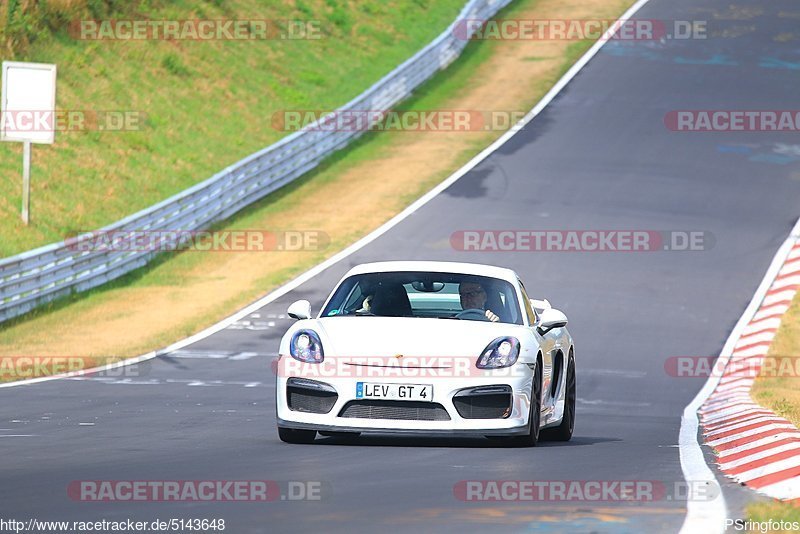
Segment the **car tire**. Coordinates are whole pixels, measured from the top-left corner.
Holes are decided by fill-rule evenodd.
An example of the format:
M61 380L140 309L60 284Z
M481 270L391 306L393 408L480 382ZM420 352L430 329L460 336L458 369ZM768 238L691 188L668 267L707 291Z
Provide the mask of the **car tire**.
M294 429L282 427L278 427L278 434L281 441L294 444L309 444L313 442L316 436L316 431L312 430L308 430Z
M561 423L559 426L543 430L540 438L553 441L569 441L573 434L575 418L576 392L576 375L574 358L570 356L567 368L565 387L566 387L564 412Z
M538 444L539 440L541 421L542 380L542 371L540 363L537 361L533 379L531 401L529 416L529 430L527 434L513 438L513 444L522 447L534 447Z

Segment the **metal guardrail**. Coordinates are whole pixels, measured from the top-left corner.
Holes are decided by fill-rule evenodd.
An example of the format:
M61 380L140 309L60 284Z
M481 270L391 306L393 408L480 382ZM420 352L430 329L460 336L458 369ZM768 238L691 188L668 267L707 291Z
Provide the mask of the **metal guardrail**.
M294 180L315 167L326 157L345 146L365 132L361 131L338 131L321 129L314 123L224 169L210 178L157 204L103 228L97 232L170 231L201 230L218 221L222 221L245 207ZM145 265L160 252L133 250L80 250L75 243L63 241L0 260L0 323L54 299L98 286ZM388 111L439 70L444 69L458 57L467 43L465 32L471 30L462 21L489 18L512 0L470 0L453 23L431 43L337 111Z

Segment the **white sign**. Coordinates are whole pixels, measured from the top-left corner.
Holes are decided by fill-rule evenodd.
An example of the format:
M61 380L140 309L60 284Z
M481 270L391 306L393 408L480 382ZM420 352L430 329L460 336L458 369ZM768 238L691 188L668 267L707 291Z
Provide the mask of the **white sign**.
M56 72L56 65L50 64L13 62L3 61L2 66L2 99L0 103L0 140L52 144L55 136Z

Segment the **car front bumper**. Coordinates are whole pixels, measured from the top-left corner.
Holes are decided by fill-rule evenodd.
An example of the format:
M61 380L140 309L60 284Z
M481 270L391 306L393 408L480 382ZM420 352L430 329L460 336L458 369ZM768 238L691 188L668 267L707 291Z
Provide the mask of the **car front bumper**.
M338 432L417 433L448 435L480 435L513 436L527 433L530 410L530 396L533 373L528 365L518 362L512 372L505 370L475 372L474 376L449 378L416 376L412 377L324 377L304 375L278 376L276 391L277 425L286 428ZM366 382L386 384L430 384L434 390L429 403L399 400L391 401L392 407L389 411L400 410L412 403L424 409L438 404L446 413L447 420L382 418L374 415L353 417L343 413L350 403L364 403L365 399L356 397L357 382ZM510 403L507 416L486 418L462 417L454 402L454 397L482 388L504 386L510 389ZM327 413L312 413L290 408L287 396L287 384L292 377L317 381L334 390L337 396L332 406ZM442 410L437 407L439 417L444 417Z

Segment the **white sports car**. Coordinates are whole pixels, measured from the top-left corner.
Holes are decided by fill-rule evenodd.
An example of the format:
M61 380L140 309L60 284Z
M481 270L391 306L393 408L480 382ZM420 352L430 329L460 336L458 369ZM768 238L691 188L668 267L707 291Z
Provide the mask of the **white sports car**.
M311 443L317 434L355 436L362 432L477 435L533 446L541 438L569 441L573 432L576 399L575 354L565 315L543 300L531 300L515 271L486 265L425 261L367 263L353 268L341 279L316 318L312 318L310 302L301 299L288 308L289 315L297 320L281 339L277 364L277 423L280 440L292 443Z

